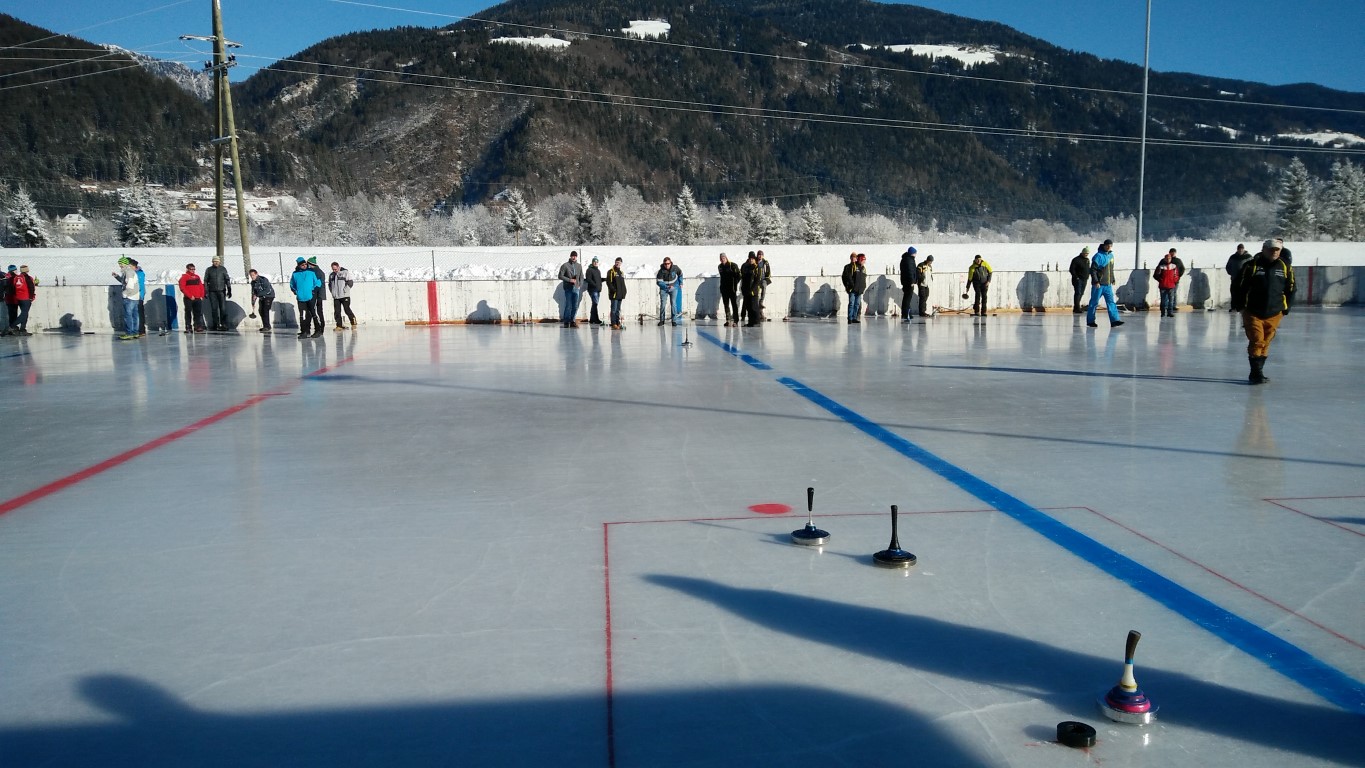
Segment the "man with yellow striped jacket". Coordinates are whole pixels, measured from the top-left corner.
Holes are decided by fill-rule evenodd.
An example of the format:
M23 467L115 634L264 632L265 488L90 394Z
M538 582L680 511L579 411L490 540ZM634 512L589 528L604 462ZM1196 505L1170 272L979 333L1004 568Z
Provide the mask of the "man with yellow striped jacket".
M1276 240L1266 240L1260 253L1244 265L1232 284L1232 309L1242 312L1244 330L1248 339L1247 347L1250 366L1249 380L1251 384L1262 384L1270 382L1263 372L1270 344L1276 334L1283 316L1289 313L1296 290L1294 274L1291 266L1282 259L1282 247Z

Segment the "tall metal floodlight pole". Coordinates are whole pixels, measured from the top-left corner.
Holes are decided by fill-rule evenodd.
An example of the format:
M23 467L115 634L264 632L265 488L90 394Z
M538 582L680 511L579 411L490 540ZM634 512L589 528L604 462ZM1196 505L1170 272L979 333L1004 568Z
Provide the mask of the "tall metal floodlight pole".
M211 141L215 151L216 254L221 260L225 254L225 218L223 173L224 169L223 147L227 145L230 153L243 261L243 275L247 276L252 267L242 180L242 174L227 70L236 65L235 57L227 56L227 48L239 48L240 44L227 40L223 33L220 1L212 0L212 36L181 35L181 39L212 42L214 59L208 67L214 78L215 136Z
M1146 27L1144 49L1144 66L1140 152L1139 190L1138 197L1134 270L1141 269L1140 253L1143 236L1143 214L1146 146L1147 138L1149 73L1151 16L1151 0L1146 1Z

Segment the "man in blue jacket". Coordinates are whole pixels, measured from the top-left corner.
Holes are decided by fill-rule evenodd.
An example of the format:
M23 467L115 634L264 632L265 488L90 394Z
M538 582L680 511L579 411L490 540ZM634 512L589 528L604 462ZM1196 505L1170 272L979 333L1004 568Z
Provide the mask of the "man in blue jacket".
M300 318L300 331L298 338L320 337L323 333L323 321L317 312L315 296L322 287L321 282L311 270L303 257L297 257L296 268L290 279L290 287L297 299ZM310 335L310 328L315 329Z
M1097 327L1095 320L1099 297L1104 296L1111 327L1121 326L1125 323L1120 320L1113 288L1115 279L1113 245L1112 240L1106 239L1099 247L1097 252L1091 261L1091 294L1087 310L1087 327Z

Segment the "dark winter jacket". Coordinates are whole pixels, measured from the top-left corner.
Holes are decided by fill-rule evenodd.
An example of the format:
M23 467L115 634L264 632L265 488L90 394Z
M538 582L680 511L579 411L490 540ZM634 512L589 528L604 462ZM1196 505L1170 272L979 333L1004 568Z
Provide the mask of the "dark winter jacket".
M317 292L313 297L318 300L325 299L325 291L323 290L327 283L327 275L322 270L319 265L311 262L307 262L307 270L313 274L317 279Z
M1169 264L1164 257L1153 270L1153 278L1158 284L1159 288L1166 289L1171 289L1175 288L1179 280L1186 272L1182 261L1177 257L1173 257Z
M764 258L760 258L757 263L757 273L763 285L771 284L771 268L769 262Z
M1236 279L1244 266L1257 255L1247 251L1243 251L1240 253L1235 252L1229 256L1226 264L1225 269L1230 278Z
M627 283L623 272L618 268L614 266L608 270L605 281L608 291L608 296L610 300L624 300L627 294Z
M581 264L575 261L567 261L559 268L558 277L562 282L566 289L576 290L581 289L582 285L583 272Z
M273 287L267 278L263 275L259 275L251 281L251 289L253 297L260 299L271 299L275 298L275 293Z
M842 281L846 292L860 295L866 291L867 275L864 265L851 263L844 266L842 277Z
M742 276L740 266L734 262L728 260L725 264L720 264L718 269L720 285L719 289L722 296L734 296L739 287Z
M661 266L656 275L656 283L661 291L671 291L681 283L682 276L681 269L675 264L666 268Z
M231 291L230 284L230 275L225 267L217 264L206 269L203 276L204 285L207 291L226 292L230 298Z
M741 268L741 287L742 293L746 296L757 296L761 290L762 282L761 270L757 264L747 261Z
M1262 319L1268 319L1282 313L1288 313L1292 305L1296 287L1292 266L1279 259L1273 259L1262 254L1247 263L1232 284L1232 308Z
M583 286L586 291L590 293L600 293L603 285L603 278L599 268L595 265L591 265L586 268Z
M1069 269L1070 274L1073 280L1088 281L1090 274L1090 265L1091 263L1089 255L1085 253L1081 253L1074 257L1070 264Z
M30 301L36 298L36 282L32 276L26 273L6 273L5 278L6 285L4 299L5 303L15 305L22 301Z
M969 265L967 275L967 282L979 288L987 286L990 282L993 271L988 262L982 260L979 264L975 263Z
M901 256L899 267L900 280L903 288L919 284L920 272L915 260L915 254L910 253L908 250Z

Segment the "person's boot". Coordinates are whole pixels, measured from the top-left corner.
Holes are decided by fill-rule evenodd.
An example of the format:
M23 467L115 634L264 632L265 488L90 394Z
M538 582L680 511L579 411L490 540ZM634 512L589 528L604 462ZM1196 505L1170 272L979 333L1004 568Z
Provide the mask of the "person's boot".
M1259 361L1258 370L1260 374L1261 383L1269 383L1270 381L1269 377L1265 376L1264 371L1264 367L1267 361L1267 356L1263 355L1258 358Z
M1256 356L1249 356L1250 372L1248 378L1249 383L1255 385L1264 383L1266 381L1263 374L1263 358Z

